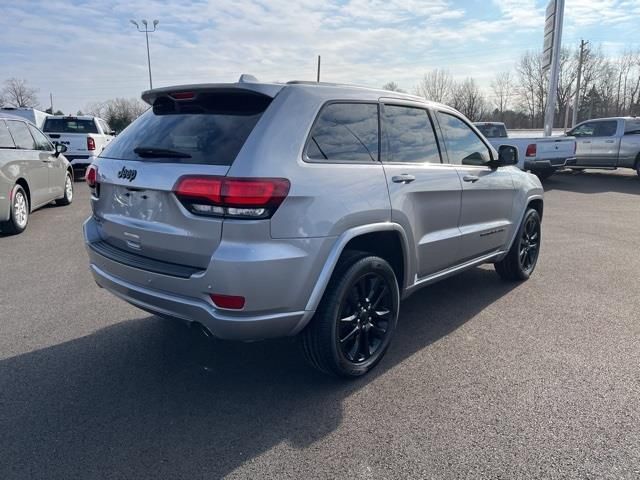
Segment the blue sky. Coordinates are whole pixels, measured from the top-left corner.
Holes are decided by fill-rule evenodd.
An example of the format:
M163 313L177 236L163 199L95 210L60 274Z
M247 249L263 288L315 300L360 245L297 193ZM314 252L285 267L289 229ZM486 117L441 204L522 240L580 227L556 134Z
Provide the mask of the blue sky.
M426 71L443 67L459 78L474 76L485 89L496 72L511 70L522 52L541 49L545 0L330 0L97 0L13 0L0 7L0 80L11 77L24 78L39 89L40 101L46 108L50 91L54 96L54 107L72 113L89 103L115 97L137 97L148 85L144 35L137 32L128 19L160 19L159 28L150 38L154 86L202 82L235 81L241 73L252 73L262 80L315 79L316 55L322 54L322 80L379 86L391 80L410 91ZM602 46L606 53L615 54L627 47L638 47L637 21L640 16L640 0L566 0L564 45L576 45L582 37Z

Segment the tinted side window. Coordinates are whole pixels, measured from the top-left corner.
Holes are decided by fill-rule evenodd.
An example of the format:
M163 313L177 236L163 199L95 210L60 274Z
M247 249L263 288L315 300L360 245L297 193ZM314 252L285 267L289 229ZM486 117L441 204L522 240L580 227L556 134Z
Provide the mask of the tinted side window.
M383 123L382 123L386 148L385 162L437 163L441 161L433 126L426 110L411 107L384 105Z
M378 160L378 104L338 103L333 103L323 107L313 127L307 143L306 155L309 159L321 161L371 162Z
M600 122L596 122L595 127L594 135L592 136L599 137L606 137L615 136L617 129L617 121L602 121Z
M7 124L15 143L16 147L20 149L37 150L36 145L34 140L30 133L28 128L26 124L22 122L16 121L8 121Z
M640 120L627 120L625 123L625 133L629 134L634 133L632 134L636 134L640 133Z
M29 129L36 143L36 149L46 151L52 151L53 147L47 138L38 130L34 127L30 125Z
M4 121L0 120L0 148L15 148L14 142L10 134L6 124Z
M464 122L457 117L443 112L438 112L438 118L443 133L449 159L449 162L453 164L472 165L483 165L491 159L488 147L481 141L479 136Z

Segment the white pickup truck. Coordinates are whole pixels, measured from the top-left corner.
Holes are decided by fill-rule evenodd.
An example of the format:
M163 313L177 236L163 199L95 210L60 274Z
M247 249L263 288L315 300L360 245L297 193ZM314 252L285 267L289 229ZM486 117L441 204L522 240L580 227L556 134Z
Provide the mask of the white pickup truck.
M556 137L513 138L508 135L505 125L499 122L479 122L474 124L493 146L497 149L501 145L512 145L518 149L518 166L523 170L530 171L542 179L549 177L559 168L575 165L576 142L575 138L566 136Z
M114 137L115 133L103 119L91 116L50 116L45 119L42 130L51 140L55 144L64 144L67 148L66 157L76 171L81 171L86 169ZM77 178L82 177L78 174Z

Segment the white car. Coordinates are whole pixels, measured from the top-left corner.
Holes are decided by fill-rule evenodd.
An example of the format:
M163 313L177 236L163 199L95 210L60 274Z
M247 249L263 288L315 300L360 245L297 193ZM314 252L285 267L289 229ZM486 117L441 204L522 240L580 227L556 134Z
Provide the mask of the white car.
M67 147L66 157L70 162L75 171L85 170L94 160L114 137L115 133L103 119L92 116L48 116L45 121L42 130L51 140L55 144L61 144Z

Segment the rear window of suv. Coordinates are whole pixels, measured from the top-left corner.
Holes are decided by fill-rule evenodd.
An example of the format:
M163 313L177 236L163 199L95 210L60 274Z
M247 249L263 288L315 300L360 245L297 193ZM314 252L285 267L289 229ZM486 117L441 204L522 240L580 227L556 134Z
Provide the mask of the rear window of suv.
M54 119L46 119L43 127L43 131L49 133L59 133L98 134L98 130L94 120L88 119L78 119L71 117L70 118Z
M108 145L99 157L106 158L152 162L162 162L219 165L230 166L233 162L271 101L270 97L252 92L223 92L198 92L194 99L175 101L169 97L162 96L155 100L154 105L112 141Z
M9 132L8 128L6 124L3 120L0 120L0 148L15 148L14 142Z

